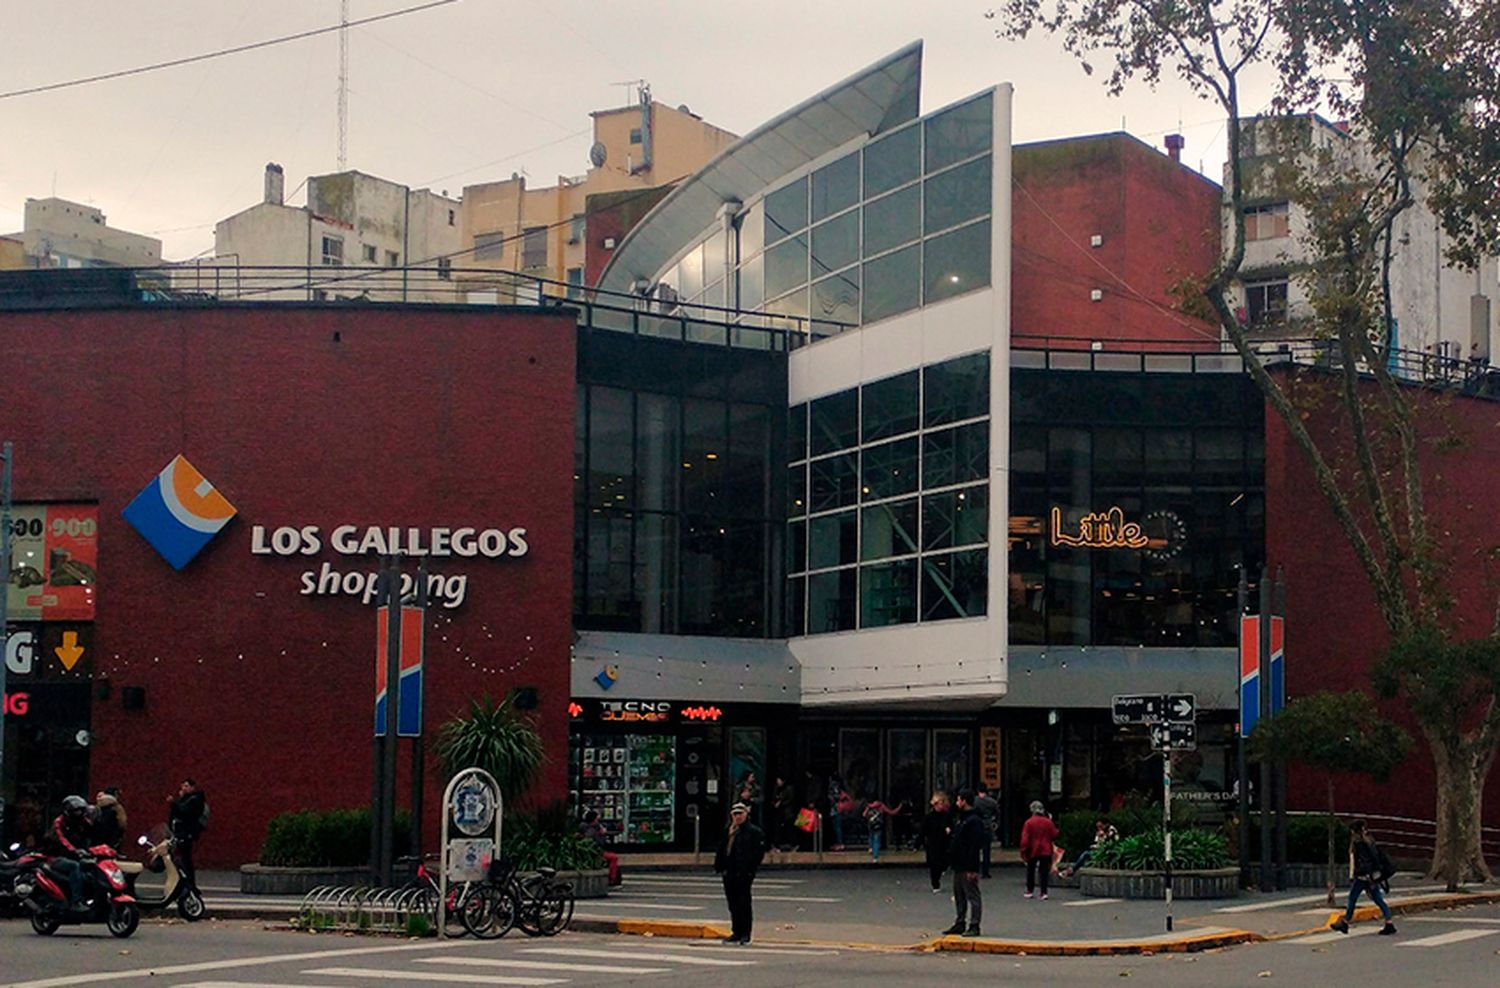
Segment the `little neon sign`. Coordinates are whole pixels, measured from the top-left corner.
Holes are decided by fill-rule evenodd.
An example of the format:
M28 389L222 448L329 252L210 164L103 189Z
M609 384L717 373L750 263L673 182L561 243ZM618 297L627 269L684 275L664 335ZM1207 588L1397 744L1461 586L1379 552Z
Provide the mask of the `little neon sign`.
M1103 512L1090 512L1079 519L1076 533L1063 531L1063 521L1061 509L1055 506L1051 509L1050 541L1053 545L1080 548L1110 548L1143 549L1150 543L1140 523L1125 521L1122 509L1116 505Z

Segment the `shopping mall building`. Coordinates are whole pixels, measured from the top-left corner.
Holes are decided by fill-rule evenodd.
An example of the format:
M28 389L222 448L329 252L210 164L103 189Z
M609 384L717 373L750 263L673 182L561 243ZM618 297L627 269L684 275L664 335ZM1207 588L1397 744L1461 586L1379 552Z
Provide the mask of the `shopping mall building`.
M1358 686L1380 640L1373 604L1295 451L1216 332L1174 311L1166 286L1211 267L1219 252L1219 188L1122 133L1012 147L1008 84L920 115L921 45L912 45L764 124L677 187L611 249L595 296L563 307L225 300L135 290L104 297L13 292L0 320L6 398L0 436L16 441L17 532L4 775L8 835L36 826L67 792L120 784L133 820L152 823L179 777L196 775L215 806L205 860L252 861L270 817L281 810L361 805L368 800L375 621L368 589L382 553L397 551L435 587L426 636L426 737L475 695L524 689L550 753L537 794L597 808L622 846L687 848L716 829L751 772L762 809L778 776L806 803L836 775L858 796L921 806L928 791L985 781L999 792L1011 840L1033 798L1061 809L1098 807L1160 786L1145 735L1110 722L1114 693L1191 692L1198 698L1198 754L1181 763L1188 787L1218 807L1234 784L1239 577L1270 563L1288 570L1289 690ZM1430 818L1432 778L1419 751L1399 791L1350 788L1348 798ZM1493 437L1477 425L1462 467L1478 485ZM1497 407L1468 397L1477 424Z

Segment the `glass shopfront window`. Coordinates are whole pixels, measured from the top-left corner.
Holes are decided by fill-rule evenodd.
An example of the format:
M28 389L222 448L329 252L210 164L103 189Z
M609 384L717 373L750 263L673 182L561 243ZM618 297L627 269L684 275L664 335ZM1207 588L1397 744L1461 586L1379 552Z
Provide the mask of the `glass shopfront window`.
M807 577L806 634L978 616L985 614L988 577L989 354L980 352L864 384L858 388L819 398L789 415L790 423L809 422L811 461L791 464L789 484L797 516L803 512L796 502L806 477L810 515L805 532ZM789 574L800 573L803 532L798 521L790 530ZM787 594L800 594L801 582L793 582ZM798 455L803 449L794 440L789 453ZM789 634L805 633L794 623Z
M1011 639L1014 643L1072 645L1230 646L1236 641L1236 591L1241 568L1257 573L1264 554L1263 399L1248 378L1225 374L1133 374L1012 369L1011 494L1008 607ZM924 540L930 524L924 497Z

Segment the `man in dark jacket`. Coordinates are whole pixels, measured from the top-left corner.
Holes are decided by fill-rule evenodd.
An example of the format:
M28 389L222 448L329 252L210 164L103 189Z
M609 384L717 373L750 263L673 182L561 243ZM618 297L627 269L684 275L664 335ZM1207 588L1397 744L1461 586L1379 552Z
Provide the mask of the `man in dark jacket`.
M982 846L981 878L990 878L991 866L991 845L995 836L999 819L999 806L997 801L990 793L986 785L982 783L976 787L975 810L985 828L986 838Z
M54 820L43 841L44 849L51 857L47 869L63 881L69 894L69 906L76 910L83 909L85 879L77 858L86 854L92 842L94 812L87 800L77 795L70 795L63 800L62 811Z
M763 831L748 820L749 807L744 802L736 802L731 809L731 821L716 853L715 870L722 878L732 926L731 936L723 942L742 945L750 943L753 923L751 887L757 871L764 857L765 845Z
M957 917L954 925L945 931L945 935L979 936L982 916L982 898L979 884L983 844L989 838L983 822L975 808L975 792L969 788L959 791L955 806L959 816L949 848L949 862L953 870L953 893Z
M120 791L118 787L107 787L96 795L96 818L94 822L93 842L97 844L105 844L117 850L120 849L128 822L128 818L120 799Z
M175 797L169 797L169 830L177 840L178 859L183 878L192 886L196 888L193 847L205 828L206 798L193 779L189 778L182 782Z

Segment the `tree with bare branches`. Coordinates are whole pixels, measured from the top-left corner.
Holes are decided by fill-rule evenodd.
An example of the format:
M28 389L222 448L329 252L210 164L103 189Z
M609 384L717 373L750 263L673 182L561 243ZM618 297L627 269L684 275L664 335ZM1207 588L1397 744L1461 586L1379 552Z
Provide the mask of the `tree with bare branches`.
M1464 628L1451 616L1458 589L1450 563L1456 554L1429 522L1425 488L1447 441L1431 391L1391 369L1392 269L1404 248L1403 219L1420 203L1441 222L1449 263L1468 267L1492 261L1500 240L1500 0L1008 0L990 13L1002 38L1022 38L1037 30L1054 34L1090 74L1100 59L1110 93L1176 74L1226 117L1225 248L1221 262L1191 293L1202 313L1216 320L1301 453L1369 585L1392 641L1375 668L1375 687L1405 701L1432 754L1437 782L1437 839L1431 874L1453 889L1469 879L1492 880L1479 843L1483 785L1500 747L1500 603L1491 628ZM1327 359L1308 371L1270 366L1236 308L1246 255L1245 206L1268 185L1282 190L1306 215L1306 262L1296 274L1309 302L1300 334L1314 338ZM1248 165L1243 142L1267 121L1246 120L1243 87L1251 76L1273 79L1275 119L1288 122L1274 166ZM1299 140L1294 122L1316 112L1341 121L1349 140L1321 148Z

